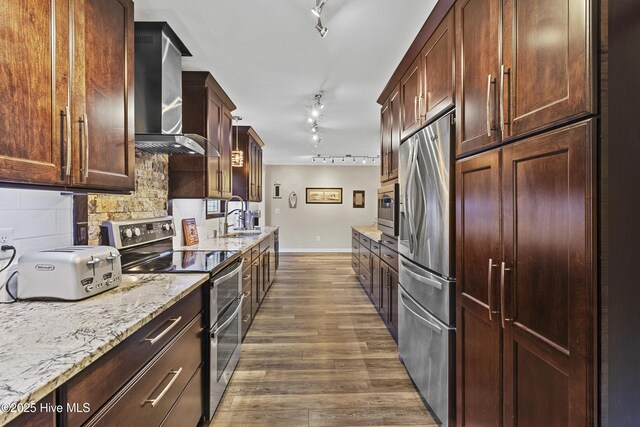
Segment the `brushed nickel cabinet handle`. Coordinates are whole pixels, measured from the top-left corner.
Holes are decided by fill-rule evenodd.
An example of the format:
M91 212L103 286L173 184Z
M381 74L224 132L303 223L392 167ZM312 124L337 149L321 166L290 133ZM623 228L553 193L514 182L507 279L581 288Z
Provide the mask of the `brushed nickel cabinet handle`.
M149 399L145 400L145 403L151 403L151 406L154 407L156 406L169 390L175 382L181 373L183 369L181 366L178 370L173 370L168 373L174 376L173 377L157 397L153 399Z
M66 139L67 139L66 143L67 147L66 160L66 168L65 172L66 176L71 176L72 148L71 133L72 131L70 109L68 105L65 107L66 125Z
M85 141L85 153L84 174L84 178L88 178L89 174L89 132L88 115L84 112L83 117L84 126L83 126Z
M148 341L152 345L153 345L159 340L163 337L182 320L182 316L178 316L180 317L169 319L172 323L170 325L154 338L145 338L144 341Z
M499 92L500 96L498 100L500 106L499 109L500 129L501 133L504 133L504 83L505 67L502 63L500 73L500 85Z
M418 118L418 97L417 94L414 98L414 121L417 123L419 119Z
M422 94L420 95L419 108L420 112L424 111L423 110L424 107L426 109L426 104L424 94ZM425 110L425 112L424 114L420 114L419 116L422 120L426 120L426 117L427 115Z
M243 323L247 323L250 320L251 316L249 313L248 315L244 316L244 318L242 320Z
M505 262L501 262L501 267L500 289L501 295L501 320L502 328L505 329L505 322L509 322L513 319L506 318L505 311L505 271L511 271L511 269L506 267Z
M490 96L492 80L492 74L488 75L487 83L487 87L486 110L486 124L487 136L491 138L491 128L490 107Z
M393 245L394 243L394 242L386 240L382 242L385 243L388 245Z
M395 258L391 255L387 254L383 254L384 257L388 259L392 259Z
M492 294L493 281L492 278L492 272L493 268L498 267L498 264L494 264L492 259L490 257L489 261L488 272L488 291L489 320L492 321L492 314L497 314L499 311L493 311Z

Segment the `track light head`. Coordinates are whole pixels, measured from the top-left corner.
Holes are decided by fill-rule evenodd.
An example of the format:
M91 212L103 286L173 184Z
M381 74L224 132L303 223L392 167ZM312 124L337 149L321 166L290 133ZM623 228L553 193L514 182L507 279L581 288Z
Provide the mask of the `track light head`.
M311 9L311 11L316 17L320 18L323 8L326 2L326 0L316 0L316 5L315 7Z
M315 26L316 29L319 33L322 38L323 38L327 35L328 31L328 28L322 25L321 20L319 17L318 20L316 27Z
M318 140L319 142L320 137L316 134L315 133L312 137L313 140L317 142Z
M311 132L315 134L318 132L318 126L315 122L311 129Z

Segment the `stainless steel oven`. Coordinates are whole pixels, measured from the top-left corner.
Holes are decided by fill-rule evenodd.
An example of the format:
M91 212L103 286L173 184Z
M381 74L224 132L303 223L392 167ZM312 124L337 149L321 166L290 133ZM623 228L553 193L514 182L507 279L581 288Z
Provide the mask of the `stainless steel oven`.
M399 185L396 183L383 185L378 191L377 208L378 211L377 218L378 229L385 234L392 236L398 236L399 227L398 216L399 203L398 205Z
M242 259L238 259L219 272L211 279L210 292L210 302L209 325L210 331L209 362L209 395L207 415L208 419L212 418L239 360L242 335L242 305L246 295L242 293L242 275L243 263Z

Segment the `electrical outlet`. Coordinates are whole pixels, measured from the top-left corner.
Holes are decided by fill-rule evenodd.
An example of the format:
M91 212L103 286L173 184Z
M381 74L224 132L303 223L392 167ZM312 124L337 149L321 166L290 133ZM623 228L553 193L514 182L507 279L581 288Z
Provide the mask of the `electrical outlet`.
M321 237L319 236L320 235L316 236L316 239L318 242L321 241Z
M14 228L0 228L0 246L5 245L14 245ZM0 251L0 260L2 260L10 258L12 254L12 251Z

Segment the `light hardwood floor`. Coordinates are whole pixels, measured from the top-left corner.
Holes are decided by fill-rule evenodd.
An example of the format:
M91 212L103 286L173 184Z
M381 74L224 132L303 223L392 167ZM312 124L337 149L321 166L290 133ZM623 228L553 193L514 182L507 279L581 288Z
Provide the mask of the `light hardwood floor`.
M424 406L397 356L395 343L352 272L350 254L286 254L280 256L280 269L242 346L241 359L211 425L218 426L384 426L406 425L417 426L438 426Z

